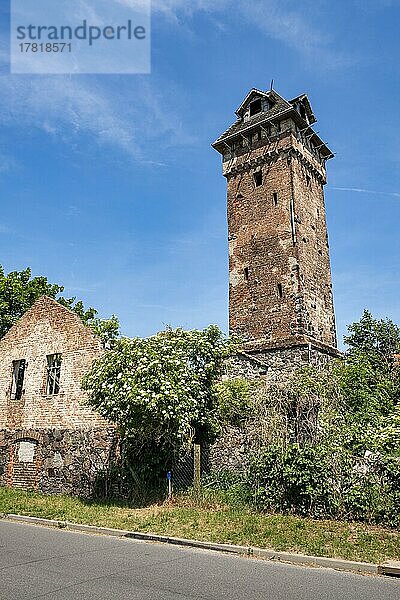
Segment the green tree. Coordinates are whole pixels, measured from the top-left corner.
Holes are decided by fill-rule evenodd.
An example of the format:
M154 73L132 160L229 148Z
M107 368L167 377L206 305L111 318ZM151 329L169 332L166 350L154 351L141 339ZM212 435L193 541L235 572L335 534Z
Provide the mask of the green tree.
M113 349L97 360L83 381L83 387L88 391L90 404L105 417L116 424L125 448L125 456L136 477L142 480L146 477L155 476L171 466L171 459L191 441L210 441L215 435L219 427L218 410L218 395L215 384L220 376L224 359L232 352L232 343L226 339L217 326L211 326L202 331L187 331L169 328L149 338L120 339Z
M112 344L119 335L119 325L118 320L114 315L109 319L104 320L97 317L97 311L93 308L86 309L81 301L76 301L76 297L66 298L59 295L64 291L64 287L57 284L52 284L43 276L32 277L31 269L27 268L21 271L14 271L6 275L2 266L0 264L0 339L14 324L34 303L39 297L46 295L56 300L61 304L76 313L82 320L84 324L92 328L95 333L99 335L106 344Z
M345 343L349 346L344 359L337 372L341 389L351 413L359 422L371 421L377 416L387 416L396 406L400 399L400 371L395 366L395 356L400 350L400 328L390 319L375 319L369 311L365 310L360 320L354 323L348 327L349 335L344 337Z
M400 327L389 319L375 319L368 310L365 309L360 321L351 324L348 328L349 335L345 336L344 340L348 347L347 356L351 359L362 356L376 368L381 369L392 369L394 360L394 355L400 352Z

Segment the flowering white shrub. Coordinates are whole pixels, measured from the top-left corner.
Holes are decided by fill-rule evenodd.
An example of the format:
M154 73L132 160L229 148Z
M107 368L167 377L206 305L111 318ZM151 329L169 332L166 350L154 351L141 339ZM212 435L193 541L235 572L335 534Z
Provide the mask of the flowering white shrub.
M169 328L149 338L123 338L116 341L112 350L95 362L91 370L84 378L83 385L89 396L89 401L103 416L117 425L122 439L128 444L139 438L149 440L159 449L178 450L195 436L199 439L208 439L216 432L218 425L218 404L215 384L221 372L223 361L233 350L233 342L225 338L217 326L210 326L202 331L195 330L189 331Z

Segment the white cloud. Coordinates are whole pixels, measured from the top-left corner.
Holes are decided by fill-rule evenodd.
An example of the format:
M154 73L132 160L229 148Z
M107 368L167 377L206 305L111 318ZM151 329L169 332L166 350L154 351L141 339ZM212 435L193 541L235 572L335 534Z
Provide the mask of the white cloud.
M167 89L154 75L150 78L143 77L127 78L113 77L109 79L88 77L49 76L35 77L22 77L3 75L0 79L0 125L11 125L23 128L28 132L38 128L51 136L59 136L63 141L75 144L85 134L91 137L96 145L107 146L118 149L137 161L162 165L162 160L154 154L154 147L162 149L171 144L186 144L194 142L189 133L185 132L179 116L179 100L183 95L182 90L174 89L170 82ZM260 30L267 36L280 41L301 52L303 56L318 58L326 66L336 64L341 57L331 50L329 38L313 26L306 9L311 10L310 0L304 0L300 9L293 10L293 4L285 0L234 0L152 0L152 12L179 23L186 22L195 12L204 12L225 22L232 18L249 23ZM147 4L147 0L113 0L117 3L136 7ZM0 163L0 170L8 170L13 161L9 158ZM0 44L0 60L4 60L7 54ZM152 148L146 149L151 142Z
M262 31L268 36L281 42L300 52L309 59L316 61L323 61L325 67L330 67L348 61L338 50L331 47L331 40L329 35L312 25L312 20L307 13L307 2L301 2L301 10L289 8L288 3L281 0L267 0L267 2L240 0L239 4L242 14L251 23Z
M25 78L10 76L0 79L0 95L2 99L0 110L0 121L7 124L41 129L47 133L71 136L84 132L91 134L95 137L98 143L111 143L136 156L139 152L135 140L134 126L122 119L112 102L112 97L108 96L98 87L91 86L76 78L60 77L41 77Z
M181 121L174 113L173 98L161 93L158 86L142 78L129 79L117 77L101 81L93 78L60 76L20 77L16 76L3 76L0 80L0 124L23 128L29 133L29 130L40 129L50 135L59 137L65 142L73 144L81 139L82 134L90 135L97 146L110 146L127 154L136 161L149 162L146 151L146 142L159 139L162 148L172 143L179 144L191 143L191 139L183 133Z
M332 187L331 189L339 191L346 191L351 192L368 194L377 195L382 195L394 197L400 197L400 193L398 192L390 192L371 190L362 188L350 187Z
M221 16L224 11L231 16L237 16L240 21L245 21L260 30L268 37L279 41L301 53L306 58L315 63L323 64L325 68L347 65L353 62L351 58L340 51L334 45L334 41L327 31L322 31L315 21L318 10L314 0L303 0L293 9L294 3L286 0L153 0L152 9L154 13L161 13L170 20L181 24L185 17L190 16L197 12L217 13ZM121 2L128 2L131 0L117 0Z

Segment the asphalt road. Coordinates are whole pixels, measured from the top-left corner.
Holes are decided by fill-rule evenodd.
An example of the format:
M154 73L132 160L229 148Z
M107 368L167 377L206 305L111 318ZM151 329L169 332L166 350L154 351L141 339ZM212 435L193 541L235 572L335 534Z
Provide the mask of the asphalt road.
M102 536L83 534L36 526L0 521L0 600L28 600L40 598L55 600L183 600L187 599L210 600L222 599L239 600L400 600L400 580L356 575L325 569L309 568L221 554L215 552Z

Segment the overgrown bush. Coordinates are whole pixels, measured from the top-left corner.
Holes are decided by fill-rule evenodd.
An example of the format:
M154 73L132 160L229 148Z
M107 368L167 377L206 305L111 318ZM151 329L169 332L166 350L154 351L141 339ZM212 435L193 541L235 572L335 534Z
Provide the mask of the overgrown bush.
M256 384L244 379L237 378L219 382L216 386L216 390L218 398L218 408L219 418L222 425L241 426L246 419L248 419L252 408L251 397L252 392Z
M396 527L400 525L400 368L396 363L395 355L400 353L400 328L389 320L375 320L366 310L360 321L350 326L346 341L350 349L342 359L330 362L323 370L309 367L298 370L290 382L271 385L261 384L252 388L250 400L246 410L247 420L235 423L246 429L252 448L248 468L239 475L248 492L247 499L258 510L295 513L318 518L327 517L385 524ZM236 395L232 395L232 408L241 407L240 388L235 387ZM234 496L236 487L234 483L231 490ZM249 394L241 400L249 401Z
M331 513L332 496L327 485L328 481L327 470L328 461L326 455L320 452L318 448L308 445L302 447L297 444L290 444L286 447L271 445L252 457L247 474L247 481L252 493L252 501L258 509L286 512L294 512L304 515L323 516Z
M247 485L251 491L251 502L259 510L293 513L319 518L336 518L386 524L394 527L400 525L400 461L365 457L360 460L344 451L332 455L323 445L301 447L293 443L287 447L270 446L252 458L246 476Z

